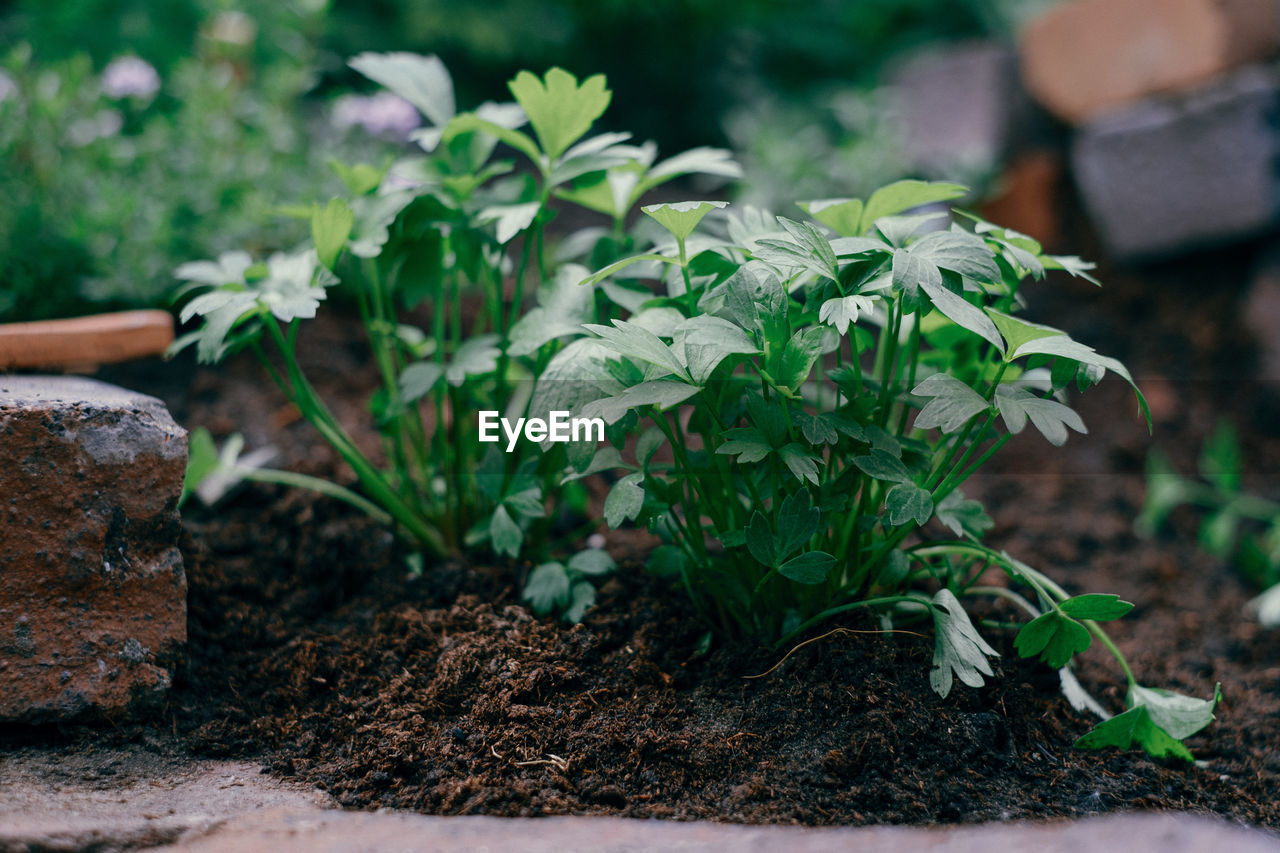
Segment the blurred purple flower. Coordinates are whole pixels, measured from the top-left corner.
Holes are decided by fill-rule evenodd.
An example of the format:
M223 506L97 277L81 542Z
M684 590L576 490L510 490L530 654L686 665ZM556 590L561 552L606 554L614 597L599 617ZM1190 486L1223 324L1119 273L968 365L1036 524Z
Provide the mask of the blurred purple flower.
M106 95L113 98L136 97L148 100L157 93L160 87L160 78L154 67L145 61L135 56L125 56L113 60L104 70L101 76L101 88Z
M390 92L381 92L370 96L351 94L338 98L333 105L331 120L336 128L345 129L358 125L371 135L404 141L420 124L420 118L416 109L406 100Z

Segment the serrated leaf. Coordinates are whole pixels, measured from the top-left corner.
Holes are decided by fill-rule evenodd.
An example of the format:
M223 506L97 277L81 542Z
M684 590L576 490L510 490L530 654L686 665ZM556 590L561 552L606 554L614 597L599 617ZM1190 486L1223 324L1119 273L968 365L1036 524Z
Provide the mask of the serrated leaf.
M523 600L528 601L535 612L541 616L564 608L571 602L571 592L569 576L564 566L557 562L548 562L537 566L526 581L522 596Z
M541 203L537 201L522 203L491 206L483 209L477 214L477 221L481 223L496 222L496 237L498 242L505 245L531 226L541 208Z
M975 416L989 410L990 402L964 383L949 374L939 373L928 377L911 390L911 394L931 398L917 416L913 426L917 429L939 428L944 434L957 432Z
M870 454L853 458L853 462L859 469L872 478L886 482L905 483L913 482L910 473L900 459L881 449L873 449Z
M786 344L783 350L776 380L784 387L796 392L807 381L815 363L822 356L825 334L824 328L818 326L811 326L796 332Z
M390 227L399 215L415 198L414 193L405 190L377 195L366 195L355 198L351 203L351 209L354 215L354 224L349 240L349 248L352 254L361 258L376 258L390 238Z
M555 160L588 131L596 119L602 115L610 103L611 93L607 88L604 75L596 74L579 84L575 76L557 66L549 70L542 81L529 71L521 71L508 85L513 95L526 114L543 150L550 159Z
M649 205L641 208L642 212L654 219L678 240L686 240L699 223L711 210L728 207L728 202L718 201L686 201L682 202Z
M893 526L899 526L913 520L920 526L924 525L933 514L933 501L929 492L911 483L901 483L891 488L886 496L885 501L889 523Z
M722 318L705 315L699 315L682 322L674 329L673 349L683 347L688 373L694 384L704 384L722 361L732 355L745 354L757 354L759 350L749 336L738 326Z
M586 417L600 417L608 424L617 423L629 410L652 404L662 410L675 406L702 390L697 386L669 379L647 381L627 388L620 394L590 402L582 407L582 415Z
M1100 287L1100 282L1088 272L1097 265L1082 260L1076 256L1057 256L1049 255L1042 258L1044 269L1054 269L1066 271L1074 277L1082 278Z
M1017 357L1022 346L1033 341L1049 337L1065 336L1065 332L1051 327L1022 320L988 307L986 312L1007 342L1008 348L1006 359L1010 361Z
M815 585L823 583L836 561L835 557L825 552L819 551L811 551L799 555L783 563L778 570L781 575L797 583L808 585Z
M569 336L586 334L584 324L594 316L594 294L590 289L579 287L578 283L586 272L586 268L576 264L565 264L557 272L553 279L538 291L538 305L519 319L511 329L508 351L513 356L525 355L535 352L550 341Z
M876 578L875 585L888 590L896 589L909 575L910 561L906 553L898 549L893 549L887 557L884 564Z
M406 52L380 53L365 52L349 60L348 65L366 77L380 84L411 103L435 125L442 126L455 116L456 106L451 78L442 61L434 55L424 56Z
M1128 702L1131 707L1146 707L1153 723L1173 738L1181 740L1194 734L1209 725L1214 719L1214 711L1221 698L1220 684L1216 687L1213 699L1203 700L1159 688L1148 688L1134 683L1129 690Z
M323 208L317 203L313 205L310 223L311 236L316 248L318 259L324 266L332 270L353 228L355 219L354 214L350 208L342 199L333 198Z
M1055 669L1063 668L1075 654L1085 651L1091 644L1091 636L1087 628L1074 619L1063 615L1056 610L1050 610L1023 626L1015 638L1015 647L1022 658L1029 658L1038 655L1043 662Z
M639 485L643 479L643 472L634 472L625 476L615 483L605 500L603 511L606 522L611 528L616 529L625 521L634 519L638 516L644 502L644 489Z
M650 553L646 568L653 574L659 577L675 577L683 574L687 565L687 556L679 547L672 545L663 545L656 548Z
M644 178L640 188L640 193L675 177L687 174L704 174L732 178L740 178L743 174L742 167L732 159L733 154L728 150L703 146L694 148L671 157L655 165Z
M794 476L801 480L806 480L815 485L819 485L819 479L817 465L821 460L796 443L792 442L782 447L779 451L781 459Z
M799 422L803 436L810 444L819 445L836 444L839 440L839 432L834 418L828 417L833 413L825 413L820 416L814 416L801 412L793 413L793 418Z
M1067 441L1067 427L1084 434L1088 431L1078 414L1065 405L1053 400L1038 397L1024 389L1002 384L997 390L995 401L1007 428L1014 434L1020 433L1029 419L1052 445L1061 446Z
M778 520L778 552L780 556L789 555L806 543L819 530L821 514L817 508L812 506L811 498L807 489L802 488L793 494L786 497L780 506Z
M1091 731L1076 741L1074 747L1081 749L1098 749L1114 747L1124 750L1140 747L1153 757L1159 759L1173 757L1188 762L1193 761L1193 755L1182 743L1158 727L1151 719L1147 707L1135 707L1100 723Z
M967 500L961 491L957 489L946 496L935 508L935 517L958 536L970 535L979 537L994 526L994 521L985 512L981 503L975 500Z
M851 324L855 324L862 313L871 313L874 309L874 300L878 297L853 294L847 296L831 298L823 303L819 311L819 322L832 326L842 335L846 335Z
M488 529L490 541L496 553L513 558L517 557L523 540L523 532L511 517L505 506L499 505L494 511L490 519Z
M961 198L968 192L968 188L958 184L912 180L902 180L879 189L867 200L861 219L861 226L857 233L862 234L878 219L928 204Z
M967 614L952 592L944 587L933 596L931 607L936 633L930 683L936 693L945 698L950 692L954 677L970 687L981 687L984 683L983 676L994 675L987 657L999 657L999 653L986 643L973 626Z
M590 459L585 468L579 471L573 471L565 476L561 481L561 485L581 479L590 475L620 468L633 468L625 462L618 450L611 446L607 445L598 449Z
M717 454L736 456L738 462L746 464L760 461L772 453L774 448L761 431L754 427L728 429L721 435L725 440L716 450Z
M1062 602L1059 606L1062 611L1072 618L1084 620L1107 621L1123 617L1134 608L1134 604L1120 599L1117 595L1091 593L1072 597Z
M687 381L690 377L680 356L654 333L633 323L614 319L612 327L588 323L585 328L599 336L605 346L627 357L653 364Z
M748 266L742 266L726 282L726 301L734 320L742 327L750 331L761 331L766 341L774 342L776 334L785 334L786 318L788 300L786 290L777 276L771 273L759 275Z
M747 526L745 539L748 550L758 562L771 567L775 566L778 556L774 538L767 519L757 510L752 516Z
M616 563L607 552L599 548L591 548L579 552L573 555L568 562L568 569L590 576L600 576L613 572L616 568Z
M938 268L951 271L968 278L983 282L992 283L1000 281L1000 272L992 251L981 238L966 231L937 231L925 235L908 248L911 253L928 261Z

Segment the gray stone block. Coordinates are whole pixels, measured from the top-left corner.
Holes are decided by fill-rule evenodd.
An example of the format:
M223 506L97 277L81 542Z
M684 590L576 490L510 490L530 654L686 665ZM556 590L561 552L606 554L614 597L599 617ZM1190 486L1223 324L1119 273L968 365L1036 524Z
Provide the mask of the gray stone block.
M186 437L159 400L79 377L0 377L0 720L40 722L96 715L115 719L156 703L170 684L170 668L186 637L186 583L178 546L180 523L176 508L185 471Z
M1077 186L1102 240L1114 257L1124 260L1172 257L1190 250L1249 238L1280 223L1280 179L1277 175L1280 135L1276 123L1280 99L1280 86L1275 71L1255 65L1191 95L1148 100L1126 110L1110 114L1081 129L1073 142L1072 163Z

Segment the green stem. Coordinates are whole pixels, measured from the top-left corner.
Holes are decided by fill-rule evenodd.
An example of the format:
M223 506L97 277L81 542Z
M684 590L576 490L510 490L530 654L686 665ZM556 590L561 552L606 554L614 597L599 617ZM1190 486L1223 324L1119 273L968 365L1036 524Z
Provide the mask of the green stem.
M230 471L239 479L309 490L346 503L360 510L380 525L389 525L394 521L388 513L366 498L333 482L317 477L296 472L271 469L244 468L236 466Z

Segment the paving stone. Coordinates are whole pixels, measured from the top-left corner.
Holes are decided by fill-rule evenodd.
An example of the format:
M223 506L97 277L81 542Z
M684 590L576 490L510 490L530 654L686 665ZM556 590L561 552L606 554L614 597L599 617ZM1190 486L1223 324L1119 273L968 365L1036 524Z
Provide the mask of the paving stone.
M186 583L177 543L181 528L176 508L185 469L186 437L159 400L81 377L0 377L0 721L45 722L93 716L115 719L154 706L170 684L170 670L186 638Z
M988 172L1002 161L1011 151L1046 141L1053 132L1021 87L1018 75L1016 54L1011 46L995 41L976 41L940 48L929 48L908 58L891 73L889 83L904 130L905 153L910 164L931 177L954 180Z
M1128 853L1204 853L1211 851L1258 853L1280 849L1275 839L1261 832L1186 814L1124 814L1073 822L988 824L979 826L820 828L777 826L748 826L703 822L647 821L597 817L550 817L530 819L479 817L430 817L400 813L300 812L263 811L229 821L203 837L187 836L174 846L159 849L195 853L273 853L374 850L429 850L444 853L485 850L518 850L524 853L561 853L586 849L606 853L710 853L732 849L736 853L826 853L837 850L877 853L926 850L941 853L1060 853L1123 849Z
M1101 237L1114 256L1125 259L1175 255L1203 246L1227 243L1258 234L1280 221L1280 180L1276 168L1280 137L1276 124L1280 108L1280 91L1275 70L1253 66L1234 73L1213 87L1184 96L1148 100L1121 112L1110 114L1079 130L1072 145L1072 166L1077 185Z
M1005 167L996 185L994 194L982 202L980 212L987 219L995 224L1021 232L1037 240L1048 250L1060 249L1061 229L1059 211L1061 207L1060 191L1064 184L1065 170L1063 158L1059 152L1047 148L1027 152L1016 158Z
M1069 123L1079 124L1153 94L1194 90L1227 71L1273 55L1280 46L1280 2L1276 0L1076 0L1059 4L1027 25L1020 38L1023 80L1031 94L1051 112Z

